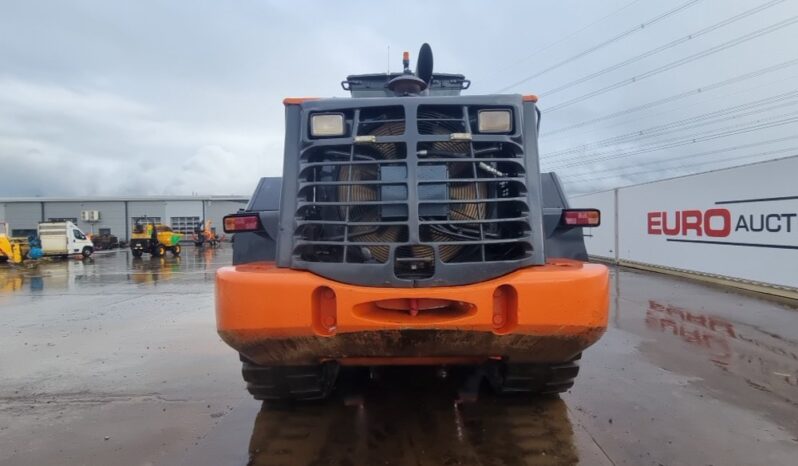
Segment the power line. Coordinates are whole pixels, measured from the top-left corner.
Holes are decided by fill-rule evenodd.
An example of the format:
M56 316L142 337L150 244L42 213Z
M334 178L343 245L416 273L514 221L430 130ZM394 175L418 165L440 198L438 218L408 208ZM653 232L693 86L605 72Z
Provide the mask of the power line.
M754 143L743 144L706 151L665 159L655 160L644 163L639 163L633 166L636 168L654 165L673 163L674 161L690 159L695 159L718 154L725 154L729 152L788 141L798 139L798 135L785 137L776 139L771 139ZM589 173L580 173L560 176L563 179L571 179L594 178L596 174L608 173L631 167L627 166L616 166L597 170L591 169Z
M769 112L783 107L787 107L797 105L798 101L795 101L769 107L754 111L739 114L713 121L707 122L692 126L688 129L698 128L696 127L711 125L745 116L750 116L759 113ZM677 129L670 131L664 131L657 134L648 135L623 141L619 141L613 144L605 144L595 148L608 147L624 143L628 143L635 139L643 139L660 136L671 133L685 131L685 129ZM582 154L576 154L560 160L563 162L582 158ZM724 129L728 129L738 127L745 127L745 124L726 126ZM707 131L697 134L708 134L718 130L716 129ZM766 119L756 121L766 121ZM577 150L571 153L579 152ZM542 159L544 160L548 157L544 157Z
M549 113L553 112L604 93L638 82L642 80L719 52L756 38L766 35L789 26L798 22L798 16L794 16L787 19L744 35L732 40L719 45L648 71L646 72L604 87L573 99L567 100L545 110Z
M693 128L714 124L729 120L777 109L786 106L795 105L798 101L767 107L757 110L752 109L774 103L782 102L794 97L798 97L798 90L789 92L747 103L733 106L684 119L600 140L592 143L588 143L557 151L547 153L542 158L551 158L581 151L609 146L625 142L659 136L673 132L668 130L684 131L680 127L689 125ZM715 118L730 114L730 117L722 118Z
M733 125L714 130L700 132L686 137L673 138L644 145L640 148L624 152L613 151L593 154L593 156L588 158L574 157L564 161L556 168L565 168L590 165L603 161L629 157L635 155L691 144L742 134L763 129L767 129L793 123L798 121L798 111L758 120L752 125L745 126L741 125ZM771 121L783 117L790 117L781 120Z
M593 178L588 181L598 181L620 177L626 177L658 172L665 170L680 170L693 169L699 166L712 164L720 162L729 162L739 160L750 159L764 157L771 157L775 155L787 153L794 153L798 152L798 146L762 152L761 153L751 154L728 158L721 161L709 161L664 168L653 169L631 172L624 172L616 175L612 175ZM564 180L564 184L575 183L579 183L579 180Z
M631 58L593 73L574 80L539 94L542 97L552 95L610 72L652 56L722 28L783 2L787 0L772 0L768 2L717 23L713 25L692 33L680 38Z
M793 66L798 65L798 59L793 59L788 61L721 81L673 95L633 107L563 127L545 133L541 138L547 138L559 133L582 127L637 112L646 110L692 96L704 93L744 81L758 77Z
M544 69L509 85L495 92L496 93L502 93L508 90L560 67L596 51L622 39L630 35L643 30L646 28L698 3L703 0L690 0L673 9L657 16L596 45L589 48Z
M599 133L604 134L612 128L623 125L636 124L648 119L656 119L653 121L659 121L662 119L686 109L697 107L704 108L710 103L721 99L725 102L741 100L735 96L742 95L749 95L754 91L765 88L773 88L776 84L788 81L792 82L798 78L798 75L794 74L783 78L754 86L743 88L716 96L710 96L706 99L697 99L682 105L676 105L671 108L657 112L648 113L642 116L632 116L626 119L620 119L611 124L579 132L580 136L585 136L595 133ZM558 139L565 138L567 135L560 135Z
M708 131L688 136L685 138L675 138L667 141L660 141L635 150L624 152L620 152L598 153L596 157L581 160L573 159L569 160L568 163L558 165L554 168L565 168L588 165L603 161L629 157L634 155L682 146L751 132L766 129L782 126L798 122L798 118L792 115L798 115L798 112L793 112L766 119L757 120L757 124L741 128L737 125L730 127L735 129L731 129L717 133L711 134L716 131ZM791 117L780 120L774 121L767 121L782 117ZM666 144L658 146L654 144L661 144L667 142Z
M622 11L641 1L642 0L635 0L622 7L617 9L606 15L569 34L536 50L522 59L518 60L511 64L493 72L491 76L500 74L516 66L533 58L543 52L550 49L555 46L575 36L597 24L598 24L616 15Z

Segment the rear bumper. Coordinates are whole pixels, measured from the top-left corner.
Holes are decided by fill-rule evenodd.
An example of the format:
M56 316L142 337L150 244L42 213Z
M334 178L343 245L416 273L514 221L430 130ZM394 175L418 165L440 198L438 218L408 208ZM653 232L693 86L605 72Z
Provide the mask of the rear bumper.
M543 266L529 267L489 281L463 286L423 288L382 288L355 286L332 281L309 272L275 267L273 263L258 263L222 268L217 272L216 309L218 333L228 344L254 362L262 364L305 364L330 359L367 363L389 359L410 359L419 363L438 361L463 361L497 356L520 362L558 362L568 360L598 340L606 329L609 298L607 269L602 265L566 260L554 260ZM403 299L447 300L457 304L451 308L422 310L416 315L374 305L377 301Z

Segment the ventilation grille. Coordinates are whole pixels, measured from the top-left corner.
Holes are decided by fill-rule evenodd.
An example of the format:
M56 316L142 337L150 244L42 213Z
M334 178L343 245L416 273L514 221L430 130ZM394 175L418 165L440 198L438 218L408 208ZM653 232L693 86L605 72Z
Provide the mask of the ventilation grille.
M530 235L523 153L520 146L508 143L502 136L492 143L488 135L475 142L449 139L453 133L470 133L477 128L475 118L478 108L458 106L420 106L418 113L418 130L420 134L448 136L445 140L419 143L417 152L419 195L419 236L422 243L437 243L441 262L484 262L521 259L531 252L531 244L523 239ZM433 186L448 192L448 199L425 201L421 193ZM445 173L444 177L428 178L423 175L431 173ZM439 207L445 215L434 215L433 207Z
M372 107L345 111L352 137L312 140L299 156L298 189L293 255L296 259L309 263L386 264L396 278L408 280L431 279L444 264L515 261L529 257L531 249L529 213L522 144L506 136L475 135L473 140L452 140L452 133L472 133L475 129L476 106L421 105L409 113L404 106ZM406 115L414 113L417 121L407 124Z

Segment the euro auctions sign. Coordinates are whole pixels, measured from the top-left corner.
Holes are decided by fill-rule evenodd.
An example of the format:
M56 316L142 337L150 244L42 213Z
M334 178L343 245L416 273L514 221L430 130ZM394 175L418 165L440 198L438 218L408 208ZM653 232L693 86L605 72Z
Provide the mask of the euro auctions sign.
M647 213L647 234L652 235L660 235L665 236L666 241L676 242L703 243L741 247L753 247L783 249L798 249L798 245L794 244L798 230L798 209L794 209L798 203L798 196L785 196L783 197L742 199L715 201L714 207L705 209L691 209L668 211L651 211Z
M612 192L579 197L578 207L587 207L596 202L602 210L603 222L588 240L588 253L606 256L608 252L620 260L673 268L793 288L798 288L798 165L798 157L782 159L622 188L614 192L616 198L613 203ZM614 236L614 242L605 238L606 233Z

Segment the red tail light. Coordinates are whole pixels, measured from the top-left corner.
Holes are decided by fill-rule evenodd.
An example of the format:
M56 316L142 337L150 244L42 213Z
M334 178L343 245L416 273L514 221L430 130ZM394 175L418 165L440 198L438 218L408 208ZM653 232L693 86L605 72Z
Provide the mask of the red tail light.
M596 227L600 225L600 211L597 209L564 209L561 219L562 226L577 226Z
M259 217L257 214L237 214L233 215L225 216L223 220L224 228L225 233L233 233L257 231L261 229Z

